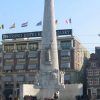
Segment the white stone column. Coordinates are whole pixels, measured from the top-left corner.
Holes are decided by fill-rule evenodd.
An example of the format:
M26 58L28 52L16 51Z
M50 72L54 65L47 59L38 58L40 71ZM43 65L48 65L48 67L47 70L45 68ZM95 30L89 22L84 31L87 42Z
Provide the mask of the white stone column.
M53 98L54 93L58 91L57 90L59 86L59 71L58 56L57 40L56 31L55 21L54 6L54 0L45 0L44 14L43 25L42 40L41 48L40 63L40 74L39 72L40 76L39 78L40 88L41 86L40 90L41 100L44 100L46 98Z
M43 25L42 40L42 45L41 54L41 58L45 58L43 59L41 59L41 65L44 65L39 68L42 70L46 69L45 68L46 65L45 66L46 62L45 60L47 56L45 56L45 55L48 49L50 51L51 61L51 65L48 66L50 67L46 67L47 68L49 69L47 70L52 70L57 69L57 70L59 69L58 58L58 52L57 43L56 30L55 21L54 6L54 0L45 0L44 14Z

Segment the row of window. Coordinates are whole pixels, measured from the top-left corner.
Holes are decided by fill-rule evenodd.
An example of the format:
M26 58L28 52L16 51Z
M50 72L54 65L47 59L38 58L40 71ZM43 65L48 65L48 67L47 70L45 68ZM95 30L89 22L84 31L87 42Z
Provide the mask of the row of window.
M17 60L11 59L5 59L4 61L4 65L14 65L15 61L16 63L17 64L26 64L27 61L28 64L35 64L39 63L39 62L38 58L30 58L26 61L26 59L15 59Z
M34 58L38 57L39 52L37 51L32 51L27 54L28 58ZM15 58L25 58L26 54L25 52L19 52L15 53ZM5 53L4 55L4 59L9 59L14 57L14 53Z
M4 68L2 69L7 70L13 70L11 69L15 68L17 70L22 70L26 69L26 68L25 64L16 64L16 65L14 68L13 66L12 64L8 65L4 65ZM39 68L39 64L37 62L33 63L34 62L30 63L29 63L27 68L30 69L38 69ZM66 62L60 65L61 70L63 67L63 69L67 69L70 68L70 63L68 62Z
M15 68L13 64L5 64L3 69L6 70L10 70L14 69L18 70L22 70L26 69L26 65L22 63L17 63L19 64L16 64ZM27 67L29 70L32 69L38 69L39 67L39 63L37 62L32 62L30 61ZM70 62L64 62L66 63L62 63L60 66L61 70L63 67L63 69L67 69L71 67L70 64Z
M91 96L92 94L99 95L100 97L100 88L89 88L87 91L88 95ZM100 99L100 98L99 97L99 99Z
M100 69L92 69L94 70L90 69L92 70L87 70L87 75L90 76L96 76L100 75Z
M6 71L8 70L12 70L13 68L17 70L25 70L26 68L25 64L17 64L15 67L15 68L11 65L5 65L3 69ZM37 64L29 64L27 68L30 69L38 69L39 67L39 65Z
M98 78L93 78L95 79L91 78L88 78L88 85L100 85L100 79Z
M32 43L29 43L28 45L28 49L27 47L27 43L24 43L16 44L16 50L21 51L25 51L26 49L33 50L37 50L39 47L38 42L34 43L36 42ZM60 44L60 48L63 50L71 48L71 41L69 40L67 41L61 41ZM14 48L14 44L5 44L4 47L4 51L9 52L13 52Z
M62 59L69 59L70 55L71 55L70 52L71 51L66 50L62 50L60 55ZM32 51L28 53L28 57L30 58L31 57L37 57L39 52L37 51ZM16 58L22 58L26 56L26 53L24 52L18 52L16 53L15 54ZM14 58L12 57L14 57L14 53L5 53L4 55L4 59Z
M31 76L26 77L23 75L17 75L16 78L14 78L11 76L3 76L2 79L4 82L10 82L14 80L19 81L19 82L22 81L22 82L26 80L27 81L34 81L35 80L35 76L31 75Z
M25 43L21 44L16 44L16 50L21 51L25 51L27 48L27 44ZM8 45L4 45L4 51L9 52L13 52L14 48L14 44L10 44ZM38 43L29 43L28 48L30 50L37 50L38 48Z

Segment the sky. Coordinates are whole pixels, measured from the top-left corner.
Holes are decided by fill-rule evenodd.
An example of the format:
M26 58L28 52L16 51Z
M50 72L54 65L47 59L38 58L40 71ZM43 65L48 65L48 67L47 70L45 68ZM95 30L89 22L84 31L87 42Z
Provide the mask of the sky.
M100 0L55 0L55 18L58 20L57 29L67 29L72 28L73 32L73 35L78 38L81 42L90 52L91 53L95 51L95 46L100 46L100 37L97 35L100 34ZM0 41L2 41L2 34L9 33L28 32L34 31L38 31L42 30L42 26L36 26L36 25L39 21L43 21L44 4L44 0L0 0L0 25L3 24L4 24L4 29L2 30L0 30ZM27 22L28 20L28 27L26 27L22 28L21 25L22 23ZM72 23L67 25L65 21L69 19L70 17L72 21ZM12 29L9 29L9 27L14 23L16 24L16 28Z

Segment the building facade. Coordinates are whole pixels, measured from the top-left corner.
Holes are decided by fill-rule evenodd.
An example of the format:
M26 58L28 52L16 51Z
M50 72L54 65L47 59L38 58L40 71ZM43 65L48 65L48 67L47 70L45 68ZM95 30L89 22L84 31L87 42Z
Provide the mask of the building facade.
M95 53L91 54L89 61L89 65L87 69L86 68L87 76L87 93L90 100L92 99L93 100L100 100L100 47L96 47L95 49Z
M2 49L0 53L0 86L1 89L0 93L1 97L5 97L8 100L13 94L13 98L19 96L19 92L20 84L26 84L24 83L31 84L35 84L36 78L36 74L38 74L40 67L40 61L41 45L42 35L41 31L37 32L31 32L21 33L3 34L2 37ZM59 69L65 73L64 78L65 84L68 84L76 82L78 76L77 72L81 70L82 66L84 66L84 60L87 56L88 58L88 52L77 39L73 36L72 31L71 29L66 29L64 30L57 30L57 39L59 63ZM73 78L74 77L76 78Z

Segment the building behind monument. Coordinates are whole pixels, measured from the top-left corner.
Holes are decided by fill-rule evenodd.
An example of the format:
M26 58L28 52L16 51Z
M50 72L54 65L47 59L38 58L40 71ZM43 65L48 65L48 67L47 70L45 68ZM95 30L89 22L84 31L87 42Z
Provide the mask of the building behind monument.
M100 47L95 47L95 53L92 53L89 59L89 63L87 68L86 69L86 74L87 78L86 76L87 82L87 94L89 99L99 100L100 98Z
M9 98L12 94L14 98L19 96L19 90L20 84L34 84L36 80L36 79L35 75L39 72L40 66L40 61L41 45L42 35L41 31L37 31L39 32L33 32L17 33L3 34L2 37L2 42L0 56L0 88L1 86L0 95L7 98ZM87 50L80 42L80 41L73 36L72 29L63 29L61 30L57 30L57 39L59 63L59 69L65 73L64 78L64 82L65 84L69 84L80 83L79 78L80 78L79 73L79 72L82 68L84 65L86 60L89 56L89 54Z

